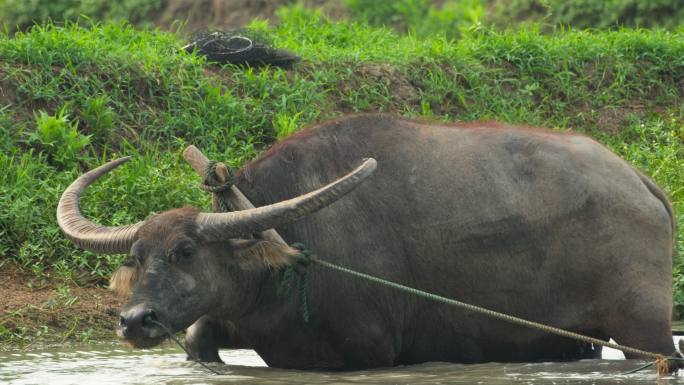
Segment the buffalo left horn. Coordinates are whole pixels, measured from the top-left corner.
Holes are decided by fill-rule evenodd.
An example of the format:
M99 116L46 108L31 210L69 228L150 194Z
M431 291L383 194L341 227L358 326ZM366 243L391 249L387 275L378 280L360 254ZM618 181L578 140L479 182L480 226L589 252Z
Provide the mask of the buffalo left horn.
M62 193L57 209L57 220L60 227L67 237L78 246L84 249L99 253L110 254L127 253L132 245L134 237L143 222L139 222L135 224L115 227L101 226L86 219L81 213L79 207L80 196L87 187L103 175L115 168L128 161L131 157L125 157L109 162L80 176Z
M368 158L359 166L348 174L325 186L303 195L287 200L261 207L240 211L220 213L200 213L196 219L203 233L219 239L260 232L297 219L316 211L331 204L346 194L350 192L375 171L377 163L374 158Z

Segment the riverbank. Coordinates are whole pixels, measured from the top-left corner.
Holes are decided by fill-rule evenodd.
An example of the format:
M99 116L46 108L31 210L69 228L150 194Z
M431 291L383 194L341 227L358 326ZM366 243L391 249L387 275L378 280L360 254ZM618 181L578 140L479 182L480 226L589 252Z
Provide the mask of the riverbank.
M86 343L116 340L114 326L118 317L121 301L106 288L93 285L82 287L51 281L47 278L35 276L21 271L13 265L0 267L0 292L3 296L0 300L0 350L31 350L46 345L69 343Z

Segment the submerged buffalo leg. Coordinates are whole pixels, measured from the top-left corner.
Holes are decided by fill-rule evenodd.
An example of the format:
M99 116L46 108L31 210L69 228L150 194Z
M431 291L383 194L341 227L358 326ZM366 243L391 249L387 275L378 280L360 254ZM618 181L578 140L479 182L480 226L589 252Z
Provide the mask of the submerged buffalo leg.
M237 336L235 327L230 321L216 321L205 315L203 316L187 329L185 340L185 346L189 353L188 360L198 360L204 362L223 362L220 358L218 352L219 348L245 348Z

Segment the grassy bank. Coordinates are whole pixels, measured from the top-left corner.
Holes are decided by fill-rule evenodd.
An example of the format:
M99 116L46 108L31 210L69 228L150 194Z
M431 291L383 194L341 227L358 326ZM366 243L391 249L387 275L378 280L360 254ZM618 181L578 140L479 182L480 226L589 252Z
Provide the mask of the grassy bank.
M575 29L653 28L659 28L673 31L684 26L684 10L680 0L576 0L572 1L554 0L398 0L392 1L360 0L270 0L267 5L229 0L129 0L118 2L103 0L78 1L74 0L0 0L0 25L11 31L26 30L36 23L43 24L50 20L59 23L78 20L113 21L127 21L138 26L155 26L175 30L181 25L186 25L188 32L204 28L237 28L252 18L272 19L275 8L296 4L303 4L310 7L322 7L326 13L338 18L347 18L378 26L386 26L402 33L410 32L419 36L442 35L456 38L463 32L483 25L501 30L515 29L522 25L535 24L547 32L570 27Z
M498 30L517 29L522 25L534 25L541 30L549 32L571 28L576 29L618 29L622 27L635 28L655 28L669 30L676 30L684 25L684 8L679 0L644 1L640 0L576 0L572 1L556 0L447 0L443 1L421 0L398 0L390 2L380 2L372 0L343 0L353 18L363 20L372 25L385 25L402 32L411 32L419 36L442 35L457 37L464 31L484 25Z
M208 197L196 188L197 178L179 155L188 143L196 144L212 158L226 160L235 167L256 156L263 147L307 124L349 112L379 111L444 120L496 119L507 122L576 130L593 136L648 173L668 192L678 213L684 214L684 132L682 99L684 91L684 36L680 33L644 31L574 32L545 35L531 29L503 34L482 30L470 31L459 41L398 35L386 29L345 22L330 22L315 12L293 7L281 10L279 26L257 21L249 27L267 37L273 45L294 51L304 59L292 72L275 68L255 69L216 65L178 49L185 43L172 33L136 29L126 24L44 26L16 36L0 36L0 170L0 265L17 266L40 284L103 285L123 256L100 256L74 248L61 234L53 218L60 193L80 173L116 156L134 155L133 161L90 189L82 204L86 215L103 224L116 225L142 219L150 213L189 204L208 208ZM676 259L677 308L684 309L684 263ZM679 255L684 255L684 216L680 214ZM18 338L13 330L0 328L0 339Z

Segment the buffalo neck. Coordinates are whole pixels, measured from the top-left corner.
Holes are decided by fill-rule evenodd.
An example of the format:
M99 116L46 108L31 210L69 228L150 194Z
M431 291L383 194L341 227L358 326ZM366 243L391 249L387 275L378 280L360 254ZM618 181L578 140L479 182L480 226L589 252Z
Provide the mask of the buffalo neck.
M292 288L290 293L283 295L279 295L278 290L281 284L283 271L274 269L266 268L259 270L245 270L231 266L229 269L233 284L223 289L226 294L223 296L223 300L216 312L222 314L229 314L231 319L238 319L252 316L257 313L275 311L291 302L290 297L295 294Z
M285 269L269 269L264 271L254 272L244 272L240 278L240 282L246 290L237 306L229 306L226 310L232 320L239 325L240 329L246 332L250 330L260 333L270 333L277 327L284 324L289 318L297 317L299 309L297 305L298 279L296 275L289 285L284 277ZM288 291L283 286L289 286Z

